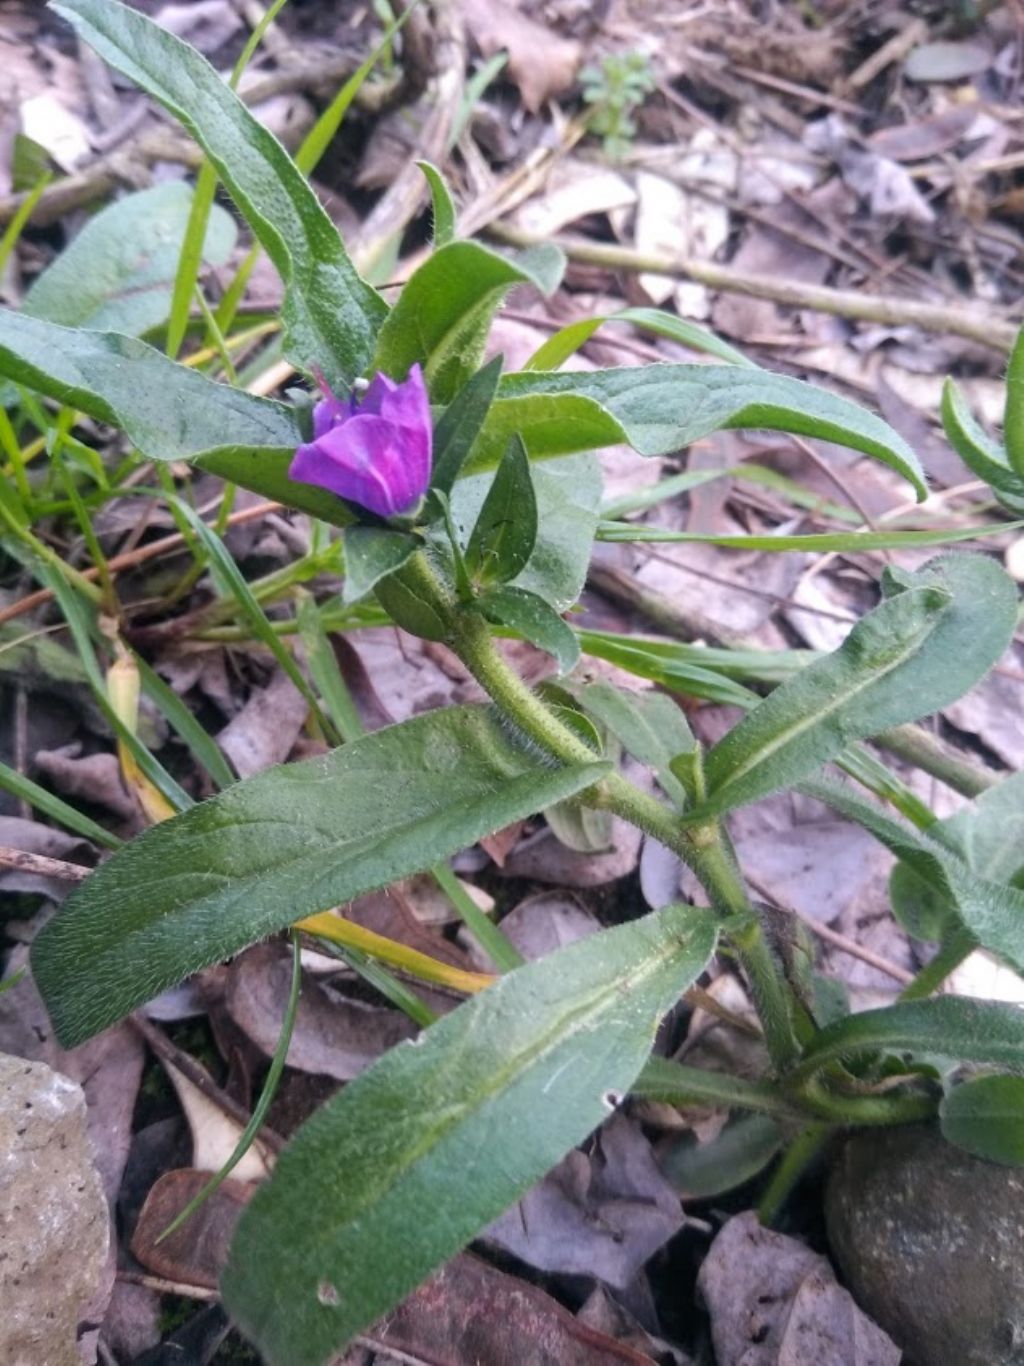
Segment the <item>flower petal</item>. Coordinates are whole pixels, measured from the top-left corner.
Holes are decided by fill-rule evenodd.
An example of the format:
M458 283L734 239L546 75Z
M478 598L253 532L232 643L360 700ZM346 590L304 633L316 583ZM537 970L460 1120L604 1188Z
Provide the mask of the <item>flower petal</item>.
M384 517L407 511L414 506L427 487L430 473L430 431L414 431L372 414L361 413L340 426L333 428L318 440L299 448L290 468L290 477L321 486Z
M320 438L333 428L350 419L355 414L356 406L351 400L339 399L332 396L317 403L313 410L313 427L314 441Z
M359 410L368 414L381 415L383 402L400 387L382 372L378 372L359 402Z
M416 363L411 368L406 380L382 395L379 412L381 416L404 427L432 432L429 400L420 365Z

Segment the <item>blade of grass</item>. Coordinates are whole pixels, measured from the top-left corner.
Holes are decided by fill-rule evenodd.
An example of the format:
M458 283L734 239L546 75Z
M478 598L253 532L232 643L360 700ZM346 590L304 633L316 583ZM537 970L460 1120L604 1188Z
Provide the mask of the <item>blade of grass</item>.
M598 527L597 539L605 542L682 543L708 544L732 549L781 552L802 551L807 552L864 551L942 545L971 540L979 540L996 533L1019 530L1024 521L978 527L879 532L831 532L796 535L717 535L672 531L655 527L605 522Z
M494 983L493 975L466 971L436 959L328 911L315 914L297 921L293 927L329 940L347 948L355 948L426 983L440 986L468 995L475 994Z
M186 1222L214 1193L247 1153L258 1135L277 1090L284 1069L296 1019L301 986L301 958L299 938L294 932L291 937L293 950L291 983L280 1034L257 1104L234 1149L225 1163L154 1241L158 1245Z
M115 849L122 844L121 839L98 824L55 795L0 761L0 787L67 829L106 848Z
M172 359L177 357L187 331L192 302L198 279L209 219L217 188L218 176L208 159L204 159L198 175L174 282L167 335L166 352ZM253 30L242 51L229 78L229 87L234 90L269 26L288 0L272 0L271 4Z
M323 951L343 962L420 1027L429 1027L438 1018L435 1012L413 991L373 958L349 946L342 946L316 936L312 936Z
M187 503L175 495L174 501L200 541L208 557L212 569L235 599L255 638L267 648L306 701L315 720L331 743L336 744L341 740L333 725L324 715L316 696L298 667L292 654L275 632L230 553L222 540Z
M196 761L220 789L230 786L237 780L222 752L182 700L164 680L138 654L132 654L141 677L143 690L186 746Z
M0 241L0 277L4 273L7 263L20 238L22 233L43 193L52 179L51 173L46 172L35 184L11 219Z

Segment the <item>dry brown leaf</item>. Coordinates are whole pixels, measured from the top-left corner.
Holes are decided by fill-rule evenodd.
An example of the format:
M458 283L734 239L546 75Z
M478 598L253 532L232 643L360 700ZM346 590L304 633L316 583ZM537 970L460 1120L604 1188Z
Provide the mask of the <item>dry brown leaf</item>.
M462 0L466 26L485 57L504 49L509 53L507 73L519 88L524 104L529 111L537 113L546 101L564 93L573 83L581 57L581 48L577 42L560 37L557 33L522 14L503 0Z
M601 1128L589 1153L574 1149L562 1162L486 1231L485 1240L496 1244L539 1270L595 1277L616 1288L626 1289L650 1257L679 1231L685 1221L679 1197L658 1166L649 1143L637 1123L619 1113Z
M168 1280L216 1290L227 1256L236 1223L256 1186L228 1177L183 1225L160 1242L160 1236L173 1220L209 1181L209 1172L184 1168L166 1172L153 1186L141 1211L131 1243L132 1253L149 1271Z
M415 1026L400 1012L347 999L326 983L305 978L287 1059L289 1067L343 1081L351 1080L391 1047L415 1034ZM291 972L291 955L279 944L257 945L235 959L229 968L224 1002L231 1017L266 1056L272 1056L280 1037Z
M902 1355L890 1338L859 1309L848 1292L838 1285L829 1262L798 1241L762 1227L752 1210L729 1219L717 1236L698 1277L698 1287L711 1315L711 1330L718 1366L863 1366L898 1366Z
M361 1345L348 1351L340 1366L369 1366L385 1358L426 1363L487 1363L491 1366L623 1366L653 1366L651 1357L580 1322L544 1291L497 1269L468 1254L460 1254L432 1276L385 1319L365 1333Z
M248 777L287 758L299 736L307 715L307 703L282 669L276 668L266 686L253 692L245 705L219 733L215 739L240 778Z

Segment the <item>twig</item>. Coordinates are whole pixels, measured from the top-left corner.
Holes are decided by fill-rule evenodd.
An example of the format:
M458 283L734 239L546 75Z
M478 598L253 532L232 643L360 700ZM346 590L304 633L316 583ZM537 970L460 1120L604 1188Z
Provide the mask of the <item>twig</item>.
M84 880L92 872L90 868L45 856L0 845L0 869L15 870L64 881L77 882Z
M174 1281L146 1273L137 1272L129 1269L119 1269L116 1274L117 1280L150 1289L162 1295L168 1294L210 1303L220 1302L220 1294L216 1289L200 1286L190 1283Z
M840 83L840 88L847 92L855 92L868 84L888 66L903 59L913 47L928 37L928 26L922 19L916 18L899 30L860 65L850 76Z
M134 567L179 548L186 543L184 536L178 532L110 559L107 563L107 570L112 574ZM0 611L0 626L52 600L54 594L48 589L41 589L26 596ZM271 512L280 511L282 504L275 502L264 502L235 512L228 518L227 526L233 526L259 519ZM82 571L82 577L91 581L98 577L98 571L93 567Z
M184 135L168 127L157 127L141 133L97 159L82 171L55 182L44 191L32 214L32 226L44 226L54 223L66 214L102 198L121 182L135 183L148 173L148 168L154 161L172 161L195 169L202 163L203 154L196 144ZM358 66L358 58L350 52L326 56L320 53L314 63L287 67L253 81L239 96L248 105L258 105L280 94L338 84L351 76ZM378 110L395 91L397 79L383 88L365 86L355 100L360 107ZM25 198L24 193L0 197L0 224L6 223L17 213Z
M177 1069L205 1096L234 1121L243 1127L248 1123L251 1117L248 1111L213 1081L208 1072L188 1053L178 1047L155 1025L140 1012L129 1016L129 1021L157 1056ZM259 1132L259 1140L277 1154L285 1147L284 1139L265 1124Z
M858 959L905 985L914 980L914 974L859 944L854 940L807 916L795 911L797 918L821 939L843 953Z
M574 236L541 237L503 223L490 225L490 233L516 246L532 246L546 240L561 248L570 260L635 273L651 273L695 281L713 288L852 319L892 326L915 325L926 331L960 336L998 350L1011 351L1017 333L1013 324L967 307L947 306L762 276L675 253L644 253L628 247L593 242Z
M464 88L465 40L461 11L454 3L437 7L432 37L433 81L430 102L431 108L417 142L415 154L363 223L353 248L353 258L364 273L378 258L396 234L402 233L428 196L427 182L414 162L418 160L441 161L445 156ZM409 21L415 30L418 16L414 14ZM414 44L414 50L422 55L423 44Z

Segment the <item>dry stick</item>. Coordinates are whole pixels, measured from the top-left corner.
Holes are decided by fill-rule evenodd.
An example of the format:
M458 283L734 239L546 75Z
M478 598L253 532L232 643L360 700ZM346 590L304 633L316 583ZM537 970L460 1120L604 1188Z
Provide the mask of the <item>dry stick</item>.
M748 873L746 879L762 898L776 908L792 915L821 939L841 951L864 962L905 985L914 980L914 974L858 943L854 940L791 906L781 904L769 889Z
M33 211L32 222L35 227L53 224L66 214L105 196L124 180L133 185L146 176L149 166L158 161L170 161L196 169L203 161L203 152L183 134L165 126L145 131L101 156L82 171L63 178L47 188ZM353 74L358 65L356 54L345 53L318 57L317 61L272 72L253 83L239 95L246 105L257 105L277 95L305 89L336 86ZM377 111L385 106L398 88L400 77L382 86L364 87L355 99L359 107ZM24 193L0 197L0 226L13 218L25 200Z
M0 869L15 870L64 881L79 882L88 877L92 870L90 868L30 852L0 845Z
M181 533L176 533L110 559L107 563L107 569L112 574L131 568L180 548L187 542ZM0 611L0 625L21 616L52 599L52 590L41 589L19 600ZM234 513L229 517L227 525L233 526L259 519L269 513L280 511L283 505L277 502L263 502ZM99 574L94 567L82 571L82 577L89 580L95 580Z
M668 595L643 587L631 576L620 570L594 563L588 574L588 582L605 597L638 611L668 635L685 640L703 637L713 644L735 649L761 649L761 644L721 626L701 613L684 610ZM964 796L974 798L998 783L1002 776L967 759L955 748L917 725L905 723L873 738L876 745L924 770ZM800 611L813 610L822 615L829 615L822 610L799 607Z
M500 239L517 246L532 246L544 241L558 245L570 260L615 270L658 274L695 281L710 287L847 318L892 326L915 325L926 331L955 335L1009 353L1016 338L1016 328L1009 322L968 309L895 298L762 276L675 253L644 253L628 247L592 242L572 235L544 237L502 224L492 224L488 230Z
M174 1067L223 1112L244 1128L251 1119L250 1113L215 1083L206 1070L189 1054L175 1045L162 1031L141 1013L129 1015L129 1021L157 1056ZM284 1139L265 1124L259 1131L259 1140L276 1153L280 1152L285 1144Z

